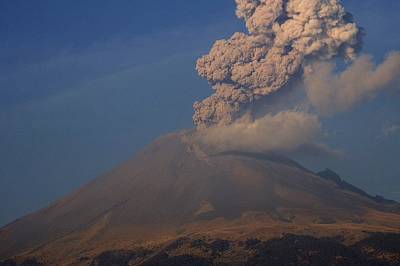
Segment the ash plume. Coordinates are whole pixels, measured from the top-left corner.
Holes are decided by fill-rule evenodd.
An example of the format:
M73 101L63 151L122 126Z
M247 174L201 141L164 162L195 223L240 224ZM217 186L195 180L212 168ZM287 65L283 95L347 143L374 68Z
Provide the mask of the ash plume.
M211 96L194 104L193 121L197 128L199 140L212 146L218 150L279 151L312 150L314 154L338 154L338 152L319 142L322 135L320 118L349 110L357 104L372 98L382 90L394 87L400 87L400 52L393 52L379 66L374 63L371 56L359 54L362 44L363 29L354 22L351 14L347 13L339 0L236 0L237 7L236 15L245 22L248 33L234 33L230 39L216 41L208 54L198 59L196 68L200 76L208 80L215 91ZM338 58L347 63L347 69L338 71L332 61Z
M400 52L393 52L388 56L384 62L377 66L374 63L371 56L363 55L356 59L352 65L342 72L338 74L335 73L335 65L328 62L318 62L310 66L309 70L305 72L305 86L308 98L310 102L316 109L319 114L325 116L331 116L339 112L347 111L360 102L373 98L379 91L390 88L400 88Z
M248 107L255 104L263 98L279 91L292 79L310 62L317 60L327 60L339 55L351 59L355 58L360 42L362 31L352 20L350 15L345 11L339 0L236 0L237 6L236 15L245 21L249 33L235 33L229 40L220 40L215 43L209 53L198 60L197 69L200 75L208 80L215 90L214 94L201 102L195 102L194 107L195 113L193 117L194 122L199 129L217 125L227 125L232 123L242 115Z
M317 116L307 113L291 111L281 112L275 115L267 115L259 119L252 121L248 121L244 118L234 123L210 128L204 131L199 131L197 137L199 141L207 145L211 145L216 151L224 151L228 150L258 152L275 152L280 151L291 152L302 146L307 145L313 141L320 131L321 125Z

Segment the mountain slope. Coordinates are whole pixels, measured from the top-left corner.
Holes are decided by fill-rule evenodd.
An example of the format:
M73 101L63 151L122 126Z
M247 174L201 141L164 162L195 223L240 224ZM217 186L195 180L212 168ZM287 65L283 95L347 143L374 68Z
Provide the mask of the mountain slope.
M399 205L393 202L377 202L371 197L339 185L333 181L314 174L287 158L276 156L235 152L216 154L195 144L189 132L169 135L156 141L128 161L69 196L44 209L20 219L0 230L0 259L16 255L38 256L50 262L75 259L83 254L90 257L109 249L160 245L179 236L199 234L222 237L245 238L254 235L270 238L284 232L303 233L317 235L334 235L340 230L344 232L381 231L398 232L400 227Z
M347 182L344 180L337 174L331 170L327 169L325 170L317 173L317 175L327 180L333 181L335 183L341 188L345 190L351 191L355 193L359 194L372 200L378 203L381 203L394 204L397 202L390 200L388 200L378 195L374 197L370 195L364 191Z

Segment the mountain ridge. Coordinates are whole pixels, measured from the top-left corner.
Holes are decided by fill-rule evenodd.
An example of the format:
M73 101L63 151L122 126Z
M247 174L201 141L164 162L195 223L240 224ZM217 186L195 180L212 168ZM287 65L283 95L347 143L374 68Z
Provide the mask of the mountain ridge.
M364 232L400 232L400 213L398 204L393 202L378 202L363 194L341 188L338 183L318 176L290 159L273 154L263 155L236 151L217 154L206 149L193 140L192 131L166 135L157 140L118 167L96 179L77 191L46 208L22 218L0 230L0 260L12 257L37 257L53 263L62 259L71 262L83 253L92 258L107 250L118 249L136 249L140 246L153 248L186 235L239 240L254 236L266 240L288 233L318 237L341 235L349 242L368 236Z
M393 200L387 199L383 197L378 195L373 196L364 191L349 183L336 173L330 169L328 168L323 171L317 172L316 175L317 175L328 180L330 180L334 182L339 186L344 189L346 189L367 197L379 203L397 204L399 203Z

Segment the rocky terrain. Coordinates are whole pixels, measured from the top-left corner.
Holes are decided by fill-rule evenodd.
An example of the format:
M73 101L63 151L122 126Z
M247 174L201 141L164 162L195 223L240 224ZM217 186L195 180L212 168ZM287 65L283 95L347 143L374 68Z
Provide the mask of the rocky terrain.
M46 208L26 216L0 229L0 265L233 265L395 265L399 263L400 205L393 201L370 195L345 181L329 169L318 174L310 171L288 158L274 154L262 154L235 152L216 153L194 142L190 131L162 137L118 167L77 191Z

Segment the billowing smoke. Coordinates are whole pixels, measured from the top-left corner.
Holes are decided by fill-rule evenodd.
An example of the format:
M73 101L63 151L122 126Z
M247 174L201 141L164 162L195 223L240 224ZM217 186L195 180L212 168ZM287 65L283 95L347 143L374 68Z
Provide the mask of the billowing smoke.
M198 60L197 65L198 73L212 84L214 93L203 101L194 103L195 112L193 118L200 140L221 150L276 151L290 151L306 146L315 153L329 151L329 148L316 140L320 133L321 125L319 117L329 115L348 110L356 104L372 97L382 89L400 85L400 53L391 53L383 64L376 66L369 56L358 56L364 31L354 23L351 14L347 13L339 0L236 0L237 8L236 15L245 21L249 33L235 33L230 39L216 41L209 53ZM350 65L341 73L337 74L335 67L331 62L335 58L343 58ZM297 100L297 95L302 95L303 99Z
M206 145L210 145L218 151L224 151L228 150L258 152L271 152L282 151L289 152L294 150L313 141L315 137L319 134L321 125L317 116L300 112L289 111L287 112L281 112L275 115L267 115L259 119L252 121L247 121L243 119L229 125L224 125L207 129L209 130L202 131L197 135L198 139Z
M312 65L305 73L305 82L307 94L310 102L316 109L319 114L326 116L333 115L338 112L347 111L356 104L374 97L380 91L389 88L400 88L400 53L396 52L390 54L382 64L375 66L370 56L361 56L355 60L351 66L340 74L335 74L335 65L328 62L318 62Z
M205 78L213 85L215 93L204 101L195 103L194 123L201 128L213 126L230 124L243 114L243 111L264 97L276 92L282 88L301 71L303 66L310 61L321 59L329 59L338 55L342 55L348 58L354 58L359 46L361 31L346 12L338 0L236 0L237 6L237 16L245 21L249 34L241 33L235 33L230 39L217 41L213 46L209 54L198 60L197 69L200 75Z

